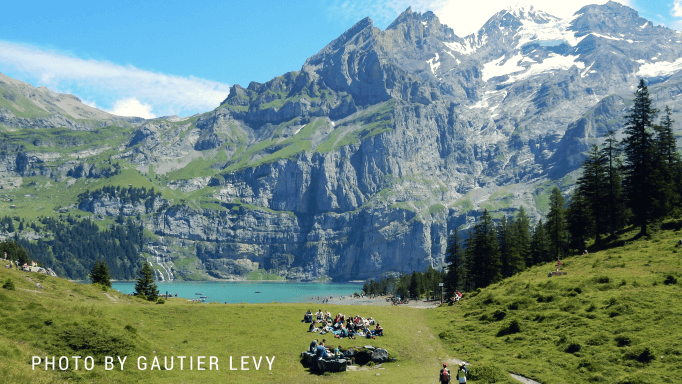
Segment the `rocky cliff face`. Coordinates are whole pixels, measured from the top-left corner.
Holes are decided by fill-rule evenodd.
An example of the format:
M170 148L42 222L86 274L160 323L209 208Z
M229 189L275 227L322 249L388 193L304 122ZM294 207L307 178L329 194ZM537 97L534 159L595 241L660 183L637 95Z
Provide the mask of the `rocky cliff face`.
M121 132L113 159L138 170L151 183L167 190L168 207L160 205L151 210L106 199L88 202L79 209L109 216L139 212L145 227L155 235L148 240L149 253L178 276L237 278L259 268L290 278L313 279L327 276L340 280L364 279L387 273L407 272L442 266L448 232L471 225L485 208L498 218L523 206L535 221L543 217L549 190L556 185L569 195L585 150L610 130L619 131L639 77L647 78L658 108L669 104L678 120L682 88L682 33L654 25L626 6L611 2L582 8L571 19L559 19L534 8L512 8L498 12L475 34L459 38L431 12L417 13L407 9L384 32L373 26L371 19L363 19L304 63L300 71L287 73L263 84L234 85L219 109L186 119L155 119ZM0 155L0 172L11 176L73 174L80 163L93 164L94 154L64 162L64 156L18 148ZM27 127L52 125L35 119L14 124ZM60 165L40 168L50 157Z

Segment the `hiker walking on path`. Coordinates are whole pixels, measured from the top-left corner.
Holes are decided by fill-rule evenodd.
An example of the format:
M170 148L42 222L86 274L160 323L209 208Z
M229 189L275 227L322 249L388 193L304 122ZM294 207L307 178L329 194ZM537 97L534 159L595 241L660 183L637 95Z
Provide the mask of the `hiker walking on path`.
M457 378L459 383L466 383L466 377L468 374L468 370L465 365L465 363L461 363L459 369L457 373Z
M451 377L450 372L447 368L447 364L443 362L443 367L440 372L439 377L439 383L444 384L449 384L450 382Z

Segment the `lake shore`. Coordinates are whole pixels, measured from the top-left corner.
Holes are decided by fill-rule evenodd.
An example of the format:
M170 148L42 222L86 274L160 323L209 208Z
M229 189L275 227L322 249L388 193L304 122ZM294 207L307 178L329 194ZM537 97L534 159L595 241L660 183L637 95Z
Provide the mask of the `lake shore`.
M374 298L364 297L357 298L346 296L339 297L334 297L329 299L328 303L322 303L323 298L317 299L317 298L307 301L303 301L303 303L309 303L315 306L322 305L349 305L391 306L394 304L389 300L386 299L390 296L383 296ZM410 300L408 304L401 304L398 306L405 307L420 308L424 309L435 308L441 305L439 301Z

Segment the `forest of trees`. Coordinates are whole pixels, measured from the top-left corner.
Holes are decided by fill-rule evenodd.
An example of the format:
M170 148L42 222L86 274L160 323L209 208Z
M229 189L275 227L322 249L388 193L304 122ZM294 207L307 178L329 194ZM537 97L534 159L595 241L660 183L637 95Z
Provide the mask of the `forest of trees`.
M433 296L440 297L441 291L439 283L443 282L444 274L436 270L431 265L423 272L414 271L412 274L404 274L400 277L392 276L385 277L378 280L371 280L363 284L363 292L367 295L381 295L396 294L402 297L418 298L426 296Z
M617 231L631 224L639 228L639 236L647 235L647 227L652 221L679 216L682 211L682 165L673 132L670 108L666 107L659 124L653 123L659 111L653 108L647 85L641 79L632 106L625 118L624 132L627 136L619 143L614 132L608 132L601 148L596 145L590 149L582 166L582 172L573 195L567 205L560 190L556 186L551 193L546 222L540 221L533 229L522 206L514 218L503 217L496 224L486 209L474 227L463 236L456 230L449 237L445 260L449 265L445 280L446 290L451 293L457 290L471 290L487 286L531 266L556 260L569 254L583 252L589 239L594 239L594 246L599 247L605 237L617 238Z
M75 280L85 280L97 261L104 261L108 267L111 278L121 280L134 280L143 261L139 254L143 244L143 231L141 226L130 221L122 225L114 225L110 229L100 230L96 224L88 219L77 219L71 216L67 216L64 221L53 218L40 217L39 221L45 226L41 230L48 231L53 235L51 240L40 239L36 242L30 242L24 239L18 239L18 243L27 250L30 257L41 265L53 269L58 275Z
M138 188L131 186L127 188L118 186L105 186L100 189L93 191L86 191L78 196L78 201L82 202L87 199L98 199L104 196L119 198L124 203L135 203L140 201L144 201L148 204L153 204L153 200L158 197L162 197L160 193L155 191L153 187L148 190L144 187Z

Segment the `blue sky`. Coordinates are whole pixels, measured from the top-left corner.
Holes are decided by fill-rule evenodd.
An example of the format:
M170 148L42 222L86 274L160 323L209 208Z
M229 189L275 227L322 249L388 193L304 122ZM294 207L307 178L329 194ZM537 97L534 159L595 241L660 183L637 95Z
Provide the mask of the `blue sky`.
M280 74L300 68L304 61L365 16L371 16L377 28L384 28L409 5L416 11L432 10L460 36L475 32L489 17L518 0L413 0L359 1L343 0L297 1L168 1L120 2L65 1L59 2L11 2L3 5L3 19L0 25L0 72L36 86L45 86L58 92L73 93L89 104L117 114L150 117L175 114L185 116L215 108L226 97L230 85L237 83L246 86L251 81L264 82ZM621 0L657 24L682 30L682 0ZM524 1L557 17L570 16L583 5L605 1L573 0L566 6L555 0Z

